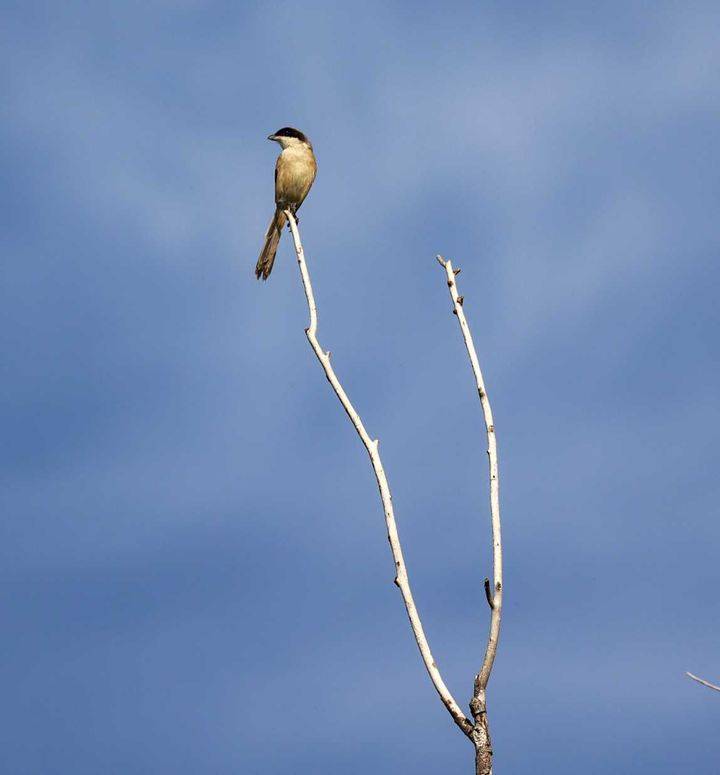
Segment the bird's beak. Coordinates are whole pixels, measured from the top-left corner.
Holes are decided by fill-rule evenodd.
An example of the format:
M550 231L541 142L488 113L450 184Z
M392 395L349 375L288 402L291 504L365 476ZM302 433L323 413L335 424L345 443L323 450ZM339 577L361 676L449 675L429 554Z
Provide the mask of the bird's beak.
M271 141L276 141L277 139L276 135L275 134L271 134L266 138Z

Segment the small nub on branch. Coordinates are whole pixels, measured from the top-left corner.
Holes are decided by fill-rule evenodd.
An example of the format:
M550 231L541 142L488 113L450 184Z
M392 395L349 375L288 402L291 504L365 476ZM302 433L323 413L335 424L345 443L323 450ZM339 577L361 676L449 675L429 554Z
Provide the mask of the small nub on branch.
M491 591L490 582L489 578L486 577L484 581L484 586L486 598L489 606L491 610L495 608L493 596Z

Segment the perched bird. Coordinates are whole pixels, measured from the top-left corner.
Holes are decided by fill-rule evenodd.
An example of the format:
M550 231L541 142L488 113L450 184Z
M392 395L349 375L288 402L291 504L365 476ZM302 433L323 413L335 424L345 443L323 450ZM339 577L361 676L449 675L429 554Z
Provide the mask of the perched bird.
M300 131L291 127L285 127L268 136L269 140L276 142L281 146L282 150L276 162L275 175L275 201L276 209L265 236L265 242L255 269L257 279L267 279L272 269L282 231L287 219L283 211L289 209L294 216L310 190L317 171L317 164L310 140Z

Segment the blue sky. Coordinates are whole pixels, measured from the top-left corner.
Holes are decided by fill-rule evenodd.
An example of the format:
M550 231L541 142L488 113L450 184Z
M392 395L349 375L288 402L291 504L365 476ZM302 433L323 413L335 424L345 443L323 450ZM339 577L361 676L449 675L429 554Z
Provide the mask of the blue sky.
M273 130L290 123L306 131L316 147L320 170L300 223L320 311L320 338L372 435L379 436L416 598L444 678L465 707L488 628L481 580L491 571L484 443L479 409L436 252L455 260L496 416L506 554L505 622L489 699L498 773L717 773L719 696L686 680L684 670L720 680L718 330L720 11L716 3L267 4L152 0L142 3L6 3L0 39L2 64L2 428L2 729L3 770L15 775L184 773L470 773L472 753L433 694L404 617L370 466L304 339L307 311L287 236L268 284L256 284L252 272L272 208Z

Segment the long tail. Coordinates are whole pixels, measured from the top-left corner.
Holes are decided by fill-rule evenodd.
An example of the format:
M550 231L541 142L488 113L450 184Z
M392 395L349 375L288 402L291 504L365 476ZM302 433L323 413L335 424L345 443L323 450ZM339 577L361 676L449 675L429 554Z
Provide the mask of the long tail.
M255 273L257 279L267 280L272 270L276 254L282 231L287 219L283 211L277 208L266 233L264 246L256 265Z

